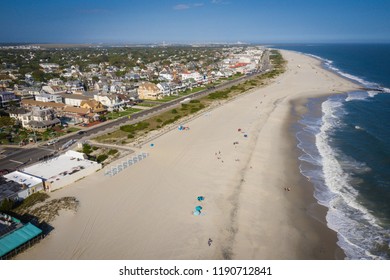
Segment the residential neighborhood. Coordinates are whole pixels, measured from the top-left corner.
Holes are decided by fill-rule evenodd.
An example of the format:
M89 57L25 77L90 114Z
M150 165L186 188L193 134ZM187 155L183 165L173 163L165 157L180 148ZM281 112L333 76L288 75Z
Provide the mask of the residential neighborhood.
M10 148L34 144L42 145L45 140L50 146L59 141L58 137L77 131L86 126L93 126L102 122L122 117L130 117L133 113L148 109L187 95L212 88L240 77L262 71L266 66L263 59L269 55L262 46L184 46L170 47L152 46L132 48L124 47L101 48L96 46L92 48L0 48L1 64L0 69L0 143ZM2 198L24 199L38 190L50 190L53 188L42 184L42 176L34 177L32 172L20 168L16 170L5 170L8 175L4 177ZM71 139L60 145L68 147L76 141ZM81 161L82 155L71 154L70 161L78 157ZM32 161L26 166L35 166ZM63 150L57 146L56 151ZM48 158L59 155L55 153ZM21 185L17 187L12 181ZM36 163L42 165L42 160Z
M42 48L0 48L0 108L1 117L9 117L23 129L42 132L55 127L89 125L135 112L127 109L135 105L150 106L165 102L187 94L193 93L234 78L261 70L263 66L261 62L264 51L264 47L234 45L230 46L178 46L164 47L158 46L136 47ZM19 144L4 135L0 134L0 144ZM114 114L117 112L125 112L122 114ZM157 102L149 105L150 101Z

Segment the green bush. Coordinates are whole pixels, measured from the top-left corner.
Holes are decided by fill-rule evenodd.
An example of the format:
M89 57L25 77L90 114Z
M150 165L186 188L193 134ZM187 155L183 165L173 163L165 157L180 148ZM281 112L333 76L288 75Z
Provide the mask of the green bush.
M120 127L120 130L131 133L136 132L136 131L145 129L151 125L147 122L139 122L139 123L131 125L125 125Z
M219 91L212 93L207 97L210 99L224 99L228 98L229 94L229 90L225 90L223 91Z
M29 196L25 199L23 201L16 209L16 210L20 210L28 208L40 202L42 202L46 200L50 196L46 193L42 192L38 192Z
M117 149L111 149L108 151L108 155L114 155L119 152L118 151Z
M13 200L6 198L0 203L0 211L4 212L12 210L13 206L14 208L15 202Z
M100 163L107 159L108 157L108 155L104 154L102 154L97 157L97 162Z
M92 151L92 147L88 144L83 144L82 152L86 154L87 155L89 155Z
M172 110L171 111L172 114L177 114L179 112L175 109L174 109Z

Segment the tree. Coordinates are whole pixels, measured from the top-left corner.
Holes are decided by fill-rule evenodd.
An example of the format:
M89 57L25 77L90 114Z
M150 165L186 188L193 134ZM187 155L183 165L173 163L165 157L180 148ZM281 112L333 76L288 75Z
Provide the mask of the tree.
M35 70L32 72L32 76L35 81L42 82L45 80L45 75L44 75L45 73L43 71L38 69L39 70Z
M7 199L3 199L3 200L0 204L0 211L4 212L12 210L12 208L13 208L15 204L13 200L6 198Z
M0 119L0 127L4 127L11 126L15 125L15 120L13 118L6 116L1 116Z

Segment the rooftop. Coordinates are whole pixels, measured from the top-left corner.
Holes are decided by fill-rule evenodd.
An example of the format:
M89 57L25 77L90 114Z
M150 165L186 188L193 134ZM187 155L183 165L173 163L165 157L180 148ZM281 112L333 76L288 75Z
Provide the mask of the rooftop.
M36 227L30 223L28 223L22 227L17 229L14 231L1 237L0 240L0 258L8 253L42 233L42 230Z
M53 107L60 108L65 106L65 104L64 103L46 102L37 101L29 99L23 99L21 102L22 105L28 105L44 107Z
M16 182L20 184L24 184L27 187L32 187L40 183L42 183L42 180L25 173L19 171L15 171L5 175L3 176L10 181L12 181Z
M66 153L54 158L47 161L36 164L28 167L23 170L23 172L36 176L40 177L47 180L52 183L53 182L61 179L66 176L74 173L99 163L85 159L83 153L72 151L67 151Z

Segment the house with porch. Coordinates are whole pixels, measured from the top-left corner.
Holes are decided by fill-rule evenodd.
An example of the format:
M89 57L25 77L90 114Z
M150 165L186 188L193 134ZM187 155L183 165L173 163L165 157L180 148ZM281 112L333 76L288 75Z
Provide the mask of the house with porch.
M140 84L138 88L138 95L140 99L145 99L154 100L161 99L162 97L162 93L160 89L154 83L148 82L144 82Z

